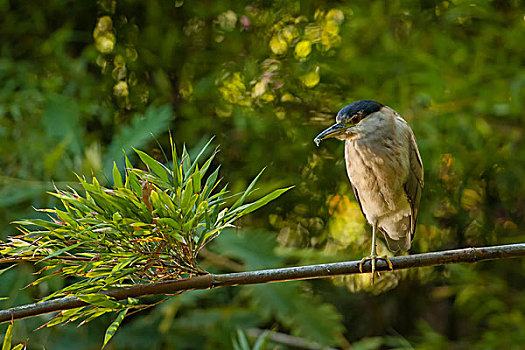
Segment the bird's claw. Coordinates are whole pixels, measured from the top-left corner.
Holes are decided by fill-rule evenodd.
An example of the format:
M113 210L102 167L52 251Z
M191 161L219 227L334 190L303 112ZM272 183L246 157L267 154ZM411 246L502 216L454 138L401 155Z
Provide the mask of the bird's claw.
M365 257L360 261L359 265L359 269L360 273L363 273L363 264L370 259L371 263L372 283L373 284L374 284L375 276L375 271L376 261L378 260L382 260L386 262L390 270L393 270L393 266L391 262L387 256L383 255L384 256L371 256Z

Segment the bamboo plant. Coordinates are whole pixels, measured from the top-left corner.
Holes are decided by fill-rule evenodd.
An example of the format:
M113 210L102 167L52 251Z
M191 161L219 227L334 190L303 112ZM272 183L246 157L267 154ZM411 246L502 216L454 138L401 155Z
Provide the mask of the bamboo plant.
M170 142L173 162L166 166L140 150L135 150L147 170L134 168L126 155L124 178L114 162L113 169L113 187L103 187L94 176L91 181L77 175L82 191L78 192L72 188L56 190L50 194L61 200L63 208L38 209L48 214L50 220L34 219L15 221L21 233L0 244L1 262L31 261L38 264L40 277L28 286L33 286L53 277L74 277L67 286L47 296L44 300L67 295L75 295L90 305L81 308L64 311L48 322L46 326L83 319L83 323L110 311L120 311L113 325L109 327L107 335L112 335L129 309L141 309L150 305L141 305L138 300L114 301L101 292L117 287L184 278L207 273L198 265L197 258L199 251L239 218L265 205L291 188L278 189L252 202L246 203L247 198L255 191L255 185L262 173L258 174L245 190L231 195L219 177L219 166L210 171L217 149L204 161L200 161L210 146L211 139L192 160L185 147L178 157L174 142Z

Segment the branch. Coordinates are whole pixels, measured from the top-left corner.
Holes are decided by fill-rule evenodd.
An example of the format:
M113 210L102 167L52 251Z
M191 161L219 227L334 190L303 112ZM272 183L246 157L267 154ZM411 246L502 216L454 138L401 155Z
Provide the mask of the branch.
M224 274L208 274L191 278L138 285L101 292L117 300L155 295L175 294L180 292L198 289L210 289L220 287L286 281L311 279L360 273L359 268L359 261L344 262L323 264ZM458 263L470 263L487 260L511 258L525 256L525 243L487 247L469 248L395 257L389 258L395 270ZM47 301L15 307L0 311L0 324L14 319L19 319L89 305L74 296L69 296ZM388 266L384 260L377 260L376 271L388 271ZM363 265L363 273L370 273L370 264Z

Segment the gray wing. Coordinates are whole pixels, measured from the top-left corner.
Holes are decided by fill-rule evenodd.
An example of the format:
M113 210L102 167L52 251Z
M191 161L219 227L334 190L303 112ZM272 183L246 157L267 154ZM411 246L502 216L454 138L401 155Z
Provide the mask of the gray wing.
M415 228L419 207L422 189L424 185L424 178L423 165L416 141L415 137L412 131L410 129L410 136L409 157L410 169L407 181L404 186L405 192L410 203L411 209L411 237L413 238L415 232Z
M350 183L352 187L354 194L355 197L358 203L363 216L364 216L367 220L366 215L363 210L361 202L359 198L358 192L356 188L350 180Z

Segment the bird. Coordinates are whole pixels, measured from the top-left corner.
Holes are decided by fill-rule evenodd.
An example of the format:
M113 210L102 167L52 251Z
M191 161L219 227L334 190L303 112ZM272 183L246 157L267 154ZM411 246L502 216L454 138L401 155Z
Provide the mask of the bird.
M362 213L372 228L372 244L371 255L363 258L359 264L360 273L366 260L371 262L372 283L374 283L376 260L384 260L392 271L393 265L386 256L376 256L376 236L378 231L383 234L389 250L393 252L409 250L414 236L421 195L424 184L424 174L423 165L414 133L408 124L394 109L375 101L361 100L344 107L336 114L336 123L323 131L315 137L314 141L318 147L320 142L328 138L334 138L345 141L344 154L347 174Z

